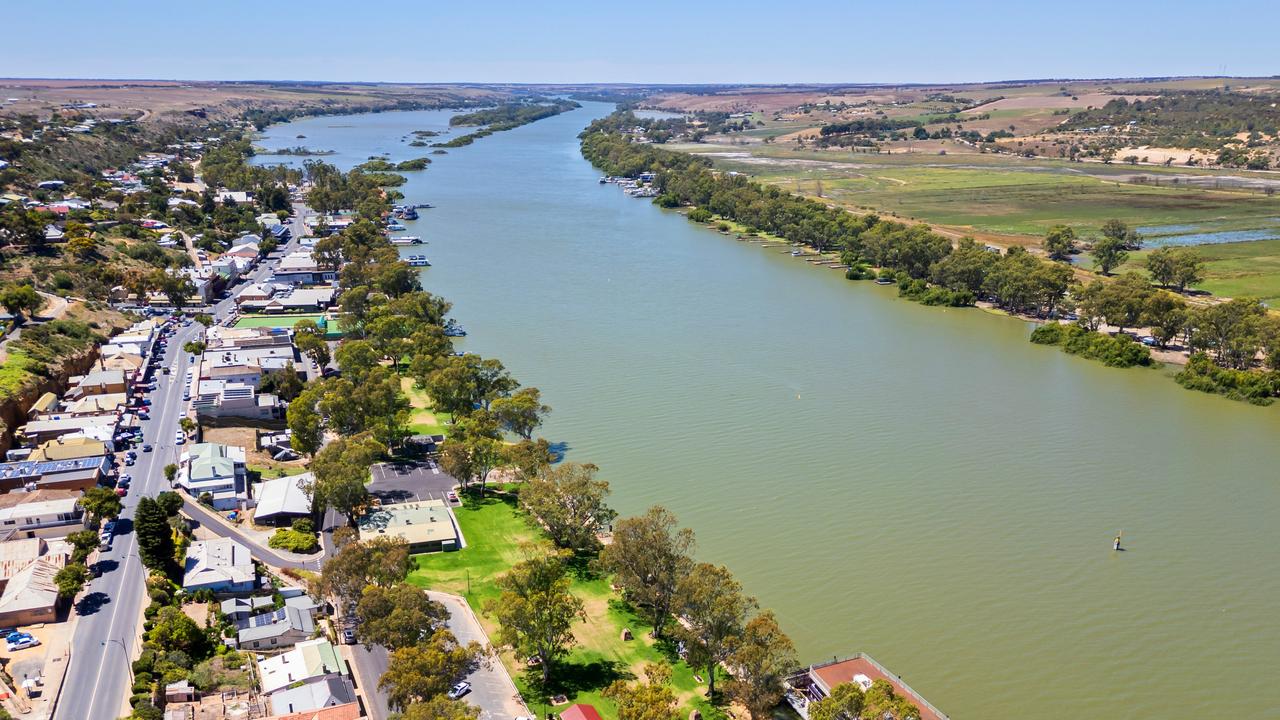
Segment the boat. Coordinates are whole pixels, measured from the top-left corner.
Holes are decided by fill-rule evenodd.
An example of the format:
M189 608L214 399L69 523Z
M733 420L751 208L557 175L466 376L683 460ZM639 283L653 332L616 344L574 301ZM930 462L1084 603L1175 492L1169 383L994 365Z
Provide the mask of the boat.
M442 329L445 336L450 337L464 337L467 333L456 321L450 318L445 323Z
M798 250L794 250L790 253L792 257L799 257L803 255L804 254L802 251Z
M406 220L415 220L419 218L417 211L411 206L404 208L401 214L401 217Z
M603 176L602 176L598 179L599 184L607 184L609 181L607 177Z
M420 203L412 206L413 208L420 209L430 209L434 207L434 206L428 203Z
M402 224L398 222L392 221L387 225L387 229L393 231L404 231L408 228Z
M426 267L432 265L425 255L411 255L404 258L404 259L410 266L417 267Z
M421 238L416 236L401 236L391 238L390 243L395 246L407 246L424 244Z

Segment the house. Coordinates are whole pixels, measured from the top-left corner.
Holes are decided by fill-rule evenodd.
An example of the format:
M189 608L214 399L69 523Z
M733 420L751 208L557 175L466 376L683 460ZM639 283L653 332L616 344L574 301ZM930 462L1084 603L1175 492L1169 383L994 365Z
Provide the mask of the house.
M269 230L282 224L281 221L275 213L265 213L256 217L256 221L261 225Z
M96 415L121 412L128 403L128 396L124 393L104 393L84 396L67 404L66 409L57 414L61 416L73 416Z
M90 395L95 395L121 393L128 393L129 386L124 372L119 370L94 370L79 378L70 379L75 385L66 395L71 398L78 398Z
M258 661L261 691L269 695L293 685L299 686L333 677L346 678L349 674L346 664L340 657L335 647L326 639L319 638L297 643L293 650Z
M359 703L354 701L346 704L331 706L313 710L307 710L280 715L273 715L265 720L357 720L363 715Z
M56 622L59 597L57 583L53 580L62 565L47 558L39 558L10 578L0 596L0 626L13 627L48 622Z
M327 309L334 304L337 289L330 287L290 289L275 293L273 297L263 300L255 300L238 297L237 302L241 310L247 313L276 314L290 312L316 312Z
M197 391L192 400L192 408L200 417L241 417L255 419L276 419L283 415L283 406L277 395L266 393L259 394L256 387L243 383L220 380L201 380L197 385Z
M302 715L327 708L357 707L354 689L350 680L344 677L328 677L316 682L305 683L297 687L278 691L270 696L271 712L278 716L309 718L314 717L328 717L323 715Z
M5 492L22 488L30 490L43 489L84 490L94 486L105 476L109 467L107 456L95 456L62 460L35 462L30 460L17 462L0 463L0 489Z
M79 504L81 492L74 490L50 489L38 489L30 492L16 491L0 494L0 532L7 533L12 531L24 535L28 538L60 536L83 529L83 511Z
M165 703L171 703L194 702L199 698L199 692L191 685L189 679L176 682L165 685Z
M44 392L36 401L28 411L28 419L33 419L40 415L53 411L57 406L59 399L53 392Z
M311 251L304 250L287 254L279 261L274 270L272 277L273 281L303 285L310 285L330 282L336 278L336 271L319 265Z
M279 286L275 284L267 282L268 283L253 283L242 289L235 299L238 307L246 302L265 302L271 299L278 292L283 290L283 286Z
M231 598L223 601L220 606L221 613L237 624L264 609L273 607L274 603L273 598L266 596L256 596L245 598Z
M0 543L0 592L4 588L11 578L31 564L49 553L49 544L44 538L26 538L10 539Z
M449 505L442 498L402 503L388 503L374 508L358 519L361 537L366 540L380 536L404 539L413 553L425 553L458 550L462 545L461 531L457 528Z
M104 439L113 437L119 427L136 424L133 419L122 419L114 414L68 417L55 415L34 420L19 428L19 433L27 443L37 444L66 435L79 435Z
M252 616L239 623L235 646L243 650L268 650L286 648L309 639L315 634L316 630L313 614L315 604L304 596L300 599L308 602L288 604L284 607L270 612Z
M208 492L212 497L212 506L219 510L247 509L250 499L247 486L245 458L245 452L243 448L214 443L198 443L190 446L190 450L182 454L176 483L196 498Z
M250 193L243 191L238 191L220 190L215 195L215 200L217 203L224 204L230 203L235 204L243 204L251 202L252 198Z
M41 462L76 459L90 457L100 457L109 453L106 443L99 439L80 436L63 436L49 440L42 444L29 456L28 460L35 462Z
M309 488L314 481L314 477L310 472L298 475L263 481L256 490L257 501L254 516L254 522L259 524L284 525L291 523L293 519L311 516L312 500Z
M919 720L950 720L947 716L937 709L899 678L866 654L858 653L852 657L811 666L784 682L786 700L805 720L809 718L808 710L810 704L829 696L835 686L847 683L855 683L865 690L878 680L884 680L892 686L895 694L913 703L919 711Z
M256 570L247 547L230 538L215 538L215 539L192 542L187 550L184 568L183 588L190 592L206 589L219 593L246 592L252 591L256 585Z
M247 354L230 351L205 352L200 362L199 373L200 380L216 380L258 387L264 369L254 358Z
M261 254L260 245L256 242L244 242L245 238L241 238L239 242L222 255L225 257L238 258L251 263L257 260Z
M601 716L597 710L592 705L579 703L570 706L560 714L561 720L602 720Z

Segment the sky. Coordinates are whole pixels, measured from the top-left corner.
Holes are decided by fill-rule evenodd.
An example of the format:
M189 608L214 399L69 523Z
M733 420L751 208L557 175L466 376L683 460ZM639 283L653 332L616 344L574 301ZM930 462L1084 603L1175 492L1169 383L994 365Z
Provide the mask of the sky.
M776 0L651 0L647 2L527 0L419 0L276 0L200 2L165 0L62 0L54 14L43 0L0 0L0 77L519 83L948 83L1041 78L1104 78L1180 75L1280 75L1274 30L1280 25L1280 0L1113 0L1052 3L1041 0L915 0L908 2L844 0L792 3Z

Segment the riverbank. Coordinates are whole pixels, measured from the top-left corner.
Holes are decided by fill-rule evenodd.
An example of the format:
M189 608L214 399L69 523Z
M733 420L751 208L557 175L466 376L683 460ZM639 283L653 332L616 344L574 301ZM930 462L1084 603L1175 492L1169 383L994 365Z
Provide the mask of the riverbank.
M722 234L734 231L730 221L749 237L769 232L796 246L809 246L818 256L837 251L849 280L893 280L901 297L936 306L965 307L983 298L1011 314L1049 321L1079 315L1079 325L1092 334L1108 324L1121 329L1148 326L1151 334L1099 333L1088 339L1086 351L1078 341L1061 346L1064 350L1117 367L1152 364L1149 346L1166 350L1177 338L1191 352L1207 356L1222 372L1200 372L1194 383L1179 375L1181 386L1269 406L1280 389L1280 344L1270 339L1280 335L1280 318L1254 299L1196 305L1134 272L1118 277L1084 274L1072 264L1043 259L1019 247L1004 250L963 237L957 241L922 224L909 226L871 214L853 215L838 207L757 183L741 174L715 172L704 159L635 141L637 120L627 112L618 112L595 122L580 134L582 155L611 176L630 174L639 195L656 197L654 203L667 208L690 208L686 217L695 222L711 221ZM1128 233L1121 223L1118 238ZM1124 263L1123 251L1113 265Z

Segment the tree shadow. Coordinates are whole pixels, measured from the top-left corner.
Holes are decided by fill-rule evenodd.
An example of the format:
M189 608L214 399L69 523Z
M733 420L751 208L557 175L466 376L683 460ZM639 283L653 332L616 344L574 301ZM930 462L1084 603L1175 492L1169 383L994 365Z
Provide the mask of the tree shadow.
M104 606L111 601L107 594L99 591L95 591L84 595L75 605L77 613L82 616L91 615L99 611Z
M549 449L553 459L553 463L561 462L572 447L567 441L557 441L549 444Z
M590 582L601 578L602 574L597 562L598 557L596 553L588 552L581 552L570 555L565 561L566 567L575 579L584 582Z
M116 570L119 566L119 562L113 559L102 559L95 563L97 573L99 576Z
M526 682L539 695L546 697L562 694L571 697L580 693L603 689L618 680L630 680L635 678L621 663L608 660L594 660L580 663L561 661L553 667L551 677L543 684L540 668L535 666L525 669Z

